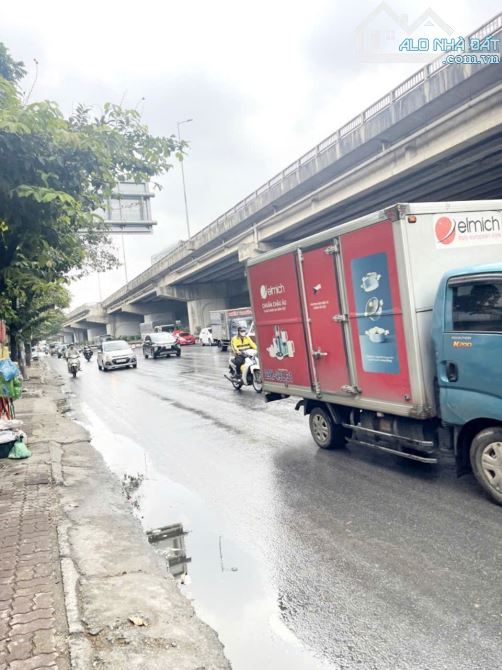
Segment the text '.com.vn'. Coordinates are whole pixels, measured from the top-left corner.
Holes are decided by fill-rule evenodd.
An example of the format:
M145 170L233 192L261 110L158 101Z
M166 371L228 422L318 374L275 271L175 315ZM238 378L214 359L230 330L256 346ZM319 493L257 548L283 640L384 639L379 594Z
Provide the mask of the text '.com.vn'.
M432 39L425 38L407 38L403 40L399 46L399 51L404 52L427 52L429 51L445 53L443 63L448 64L497 64L501 62L500 53L500 38L488 37L482 39L478 38L472 38L468 39L463 37L453 38L436 38Z

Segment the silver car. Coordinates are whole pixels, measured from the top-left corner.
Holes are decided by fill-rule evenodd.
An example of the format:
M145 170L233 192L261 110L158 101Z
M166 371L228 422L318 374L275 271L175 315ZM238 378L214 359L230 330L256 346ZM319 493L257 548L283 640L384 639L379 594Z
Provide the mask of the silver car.
M106 371L119 368L131 367L137 368L137 361L135 353L127 342L123 340L107 340L102 343L99 349L97 356L97 363L99 370Z

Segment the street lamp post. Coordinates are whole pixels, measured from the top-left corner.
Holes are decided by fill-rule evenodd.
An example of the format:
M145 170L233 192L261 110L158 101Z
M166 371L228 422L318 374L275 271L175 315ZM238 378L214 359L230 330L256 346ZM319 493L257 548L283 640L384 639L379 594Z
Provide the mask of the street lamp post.
M191 238L189 221L189 217L187 201L186 189L184 171L183 158L181 161L181 169L183 189L185 210L186 224L187 228L188 238L189 240ZM177 122L178 140L181 144L180 126L185 123L193 122L192 118Z

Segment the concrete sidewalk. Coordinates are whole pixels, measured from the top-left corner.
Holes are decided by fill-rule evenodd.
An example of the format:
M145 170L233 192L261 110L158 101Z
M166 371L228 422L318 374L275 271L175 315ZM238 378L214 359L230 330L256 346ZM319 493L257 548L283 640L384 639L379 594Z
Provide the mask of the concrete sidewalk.
M25 670L54 667L61 670L94 668L158 670L217 670L230 668L216 633L197 618L188 600L180 593L163 560L150 545L124 497L119 483L90 444L86 431L57 411L63 400L56 380L44 379L44 363L31 370L32 380L26 384L27 394L16 403L17 416L24 420L32 457L23 461L0 459L0 669Z

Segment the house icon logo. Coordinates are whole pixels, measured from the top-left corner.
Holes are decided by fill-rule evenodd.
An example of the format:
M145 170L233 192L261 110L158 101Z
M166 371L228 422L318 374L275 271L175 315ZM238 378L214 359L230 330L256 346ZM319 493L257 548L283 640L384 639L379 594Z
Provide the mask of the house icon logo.
M439 54L428 51L411 52L399 50L399 45L406 39L416 40L426 38L432 43L434 39L444 39L452 36L454 30L430 8L421 14L413 23L409 23L407 15L397 13L383 1L356 29L356 38L361 61L366 62L427 62Z

